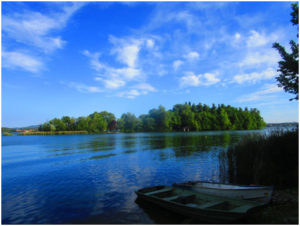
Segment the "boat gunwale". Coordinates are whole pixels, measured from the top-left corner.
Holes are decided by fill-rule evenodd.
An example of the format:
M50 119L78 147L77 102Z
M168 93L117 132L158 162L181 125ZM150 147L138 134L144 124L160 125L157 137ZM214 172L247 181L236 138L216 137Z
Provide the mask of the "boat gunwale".
M210 194L206 194L202 193L204 195L212 197L217 197L221 201L227 201L239 202L235 204L241 207L248 205L253 206L243 210L238 210L238 207L230 210L219 209L209 208L204 208L200 205L196 206L190 206L182 203L174 202L170 200L167 200L161 197L141 192L139 191L143 189L134 190L138 198L144 199L151 202L161 206L172 211L194 218L207 222L217 224L227 223L246 217L250 213L266 205L262 203L250 200L237 200L225 197L222 197ZM188 189L176 188L173 187L174 190L188 191L188 193L196 194L199 192L192 191ZM148 188L157 187L157 186L148 187ZM164 186L165 188L170 187L168 186ZM242 205L237 204L239 203Z
M217 198L226 199L228 202L228 199L232 201L239 201L237 202L241 201L252 202L258 204L258 203L261 204L266 205L261 202L259 202L251 200L247 200L233 199L228 197L224 197L213 194L208 194L194 191L189 189L175 187L171 187L169 188L178 189L182 189L188 191L188 192L197 193L204 195L212 196ZM150 197L154 197L160 200L162 200L162 198L157 197L153 195L141 192L138 190L143 190L141 189L133 191L136 193L138 192L140 194ZM153 186L151 187L155 187L157 186ZM166 186L164 187L168 187L170 186ZM167 201L166 199L165 201Z
M206 182L200 181L196 181L192 183L203 183L217 185L223 185L239 187L243 187L243 189L225 188L210 187L206 187L199 185L201 186L196 186L192 184L184 183L173 183L172 186L175 185L176 187L176 185L188 187L201 188L208 189L225 190L232 190L236 191L240 190L242 191L253 190L274 190L274 187L269 186L255 185L254 186L248 185L235 185L220 183Z
M211 189L226 191L247 191L251 190L249 191L264 190L273 190L273 188L265 188L249 189L230 189L216 188L210 187L194 186L184 185L180 184L176 184L176 185L188 187L195 188Z
M137 192L143 196L150 197L152 199L156 199L167 203L171 203L173 205L177 205L181 206L185 208L192 209L198 209L203 211L216 212L226 213L241 214L247 214L250 209L250 208L243 212L238 212L227 210L216 209L212 209L205 207L201 207L201 205L195 206L190 206L185 204L174 202L170 200L168 200L161 198L155 196L150 194L141 193L137 191ZM258 206L254 206L251 208L259 207L259 205ZM227 202L228 200L227 201L223 201L223 202ZM249 201L252 202L254 201Z

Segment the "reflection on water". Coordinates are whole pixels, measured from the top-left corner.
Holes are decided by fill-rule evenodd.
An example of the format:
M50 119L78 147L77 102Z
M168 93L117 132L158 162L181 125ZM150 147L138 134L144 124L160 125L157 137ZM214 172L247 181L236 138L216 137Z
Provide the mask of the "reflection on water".
M178 224L183 222L183 218L168 212L156 211L157 206L147 208L148 204L142 204L136 200L135 190L145 187L157 185L170 185L175 182L180 182L190 180L219 180L217 153L220 149L225 148L228 144L237 142L241 134L247 131L219 131L217 132L159 133L108 134L90 135L33 136L24 136L2 137L2 224L9 224L101 224Z

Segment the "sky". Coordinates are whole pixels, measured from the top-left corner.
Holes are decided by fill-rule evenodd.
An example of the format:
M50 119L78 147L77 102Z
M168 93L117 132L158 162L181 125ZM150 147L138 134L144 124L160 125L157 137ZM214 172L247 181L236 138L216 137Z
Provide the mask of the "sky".
M119 119L123 113L131 112L138 117L161 105L170 110L176 104L182 104L186 102L208 104L222 104L245 108L257 108L267 123L298 122L299 112L299 101L289 101L293 96L277 86L278 64L281 58L278 52L271 45L277 41L290 52L289 40L295 40L298 44L297 27L291 24L291 2L109 2L7 2L1 1L2 17L1 49L2 53L1 94L1 127L18 127L38 125L54 118L87 116L93 112L109 111Z

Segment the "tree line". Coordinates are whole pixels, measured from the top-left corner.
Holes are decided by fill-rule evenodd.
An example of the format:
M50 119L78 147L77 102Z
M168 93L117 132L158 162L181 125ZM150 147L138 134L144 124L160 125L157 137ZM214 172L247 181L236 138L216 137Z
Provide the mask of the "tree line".
M131 113L130 112L122 114L121 118L117 119L114 114L106 111L99 112L95 112L89 115L76 118L67 116L64 116L60 119L56 118L44 123L39 126L39 131L73 131L84 130L90 133L100 133L109 130L111 131L118 130L122 132L158 132L181 131L188 126L189 131L216 130L244 130L261 129L266 127L266 123L260 115L260 111L255 108L248 109L247 107L243 109L240 107L238 108L222 104L217 106L213 103L211 108L208 105L199 103L197 105L185 102L185 104L175 104L172 109L167 110L161 105L156 109L150 110L148 114L143 114L138 117Z

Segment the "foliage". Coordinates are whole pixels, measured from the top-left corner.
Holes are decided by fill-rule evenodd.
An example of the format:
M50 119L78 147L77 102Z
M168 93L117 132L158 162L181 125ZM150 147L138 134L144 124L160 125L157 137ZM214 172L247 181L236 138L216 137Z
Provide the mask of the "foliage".
M279 68L278 70L280 73L279 77L276 77L276 79L279 83L278 85L279 87L283 87L286 93L287 92L296 95L295 97L290 99L290 101L294 99L298 100L299 96L299 80L298 76L299 72L299 44L296 44L295 41L291 40L290 43L291 48L292 52L291 53L287 53L284 47L279 44L280 43L275 43L273 44L273 48L277 49L283 60L278 62L279 64ZM294 3L292 4L293 12L290 14L292 15L292 19L291 21L293 24L298 26L299 21L298 18L298 3ZM297 36L298 38L298 33Z
M40 131L48 132L49 131L78 131L82 130L84 131L88 131L88 133L100 133L107 130L108 125L111 121L108 120L115 120L115 115L106 111L101 111L103 112L95 112L86 117L82 116L77 118L67 116L63 116L61 119L57 118L55 118L51 120L40 125L38 129ZM109 121L109 123L106 122Z
M17 129L15 129L4 127L1 128L2 133L5 132L13 132Z
M298 139L298 129L280 129L270 130L269 134L256 134L256 133L244 135L236 145L229 146L228 150L220 152L219 157L222 164L222 172L224 172L224 161L227 169L229 183L246 184L260 184L273 185L277 188L281 188L298 185L298 152L299 148Z
M61 119L55 118L40 125L39 131L67 131L84 130L90 133L101 133L104 131L111 130L118 130L124 132L153 132L182 131L183 128L188 126L190 131L213 130L246 130L261 129L267 126L266 124L256 108L248 110L246 107L244 111L240 108L231 107L230 105L226 106L223 104L217 106L213 103L211 109L208 105L200 103L197 105L189 103L173 105L173 109L167 110L161 105L156 109L150 110L148 114L143 114L138 117L131 113L130 112L122 114L121 118L117 119L113 114L106 111L99 112L95 112L86 117L82 116L77 118L67 116L63 116Z

